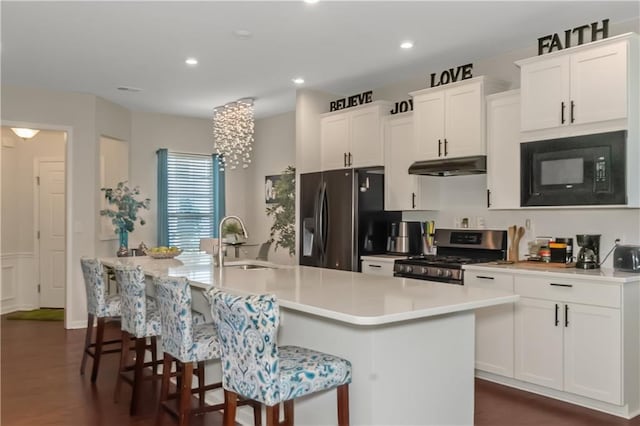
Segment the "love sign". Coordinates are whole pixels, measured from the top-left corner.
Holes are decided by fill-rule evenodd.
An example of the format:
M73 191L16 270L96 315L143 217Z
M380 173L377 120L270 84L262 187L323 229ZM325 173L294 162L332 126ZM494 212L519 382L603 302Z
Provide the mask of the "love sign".
M436 87L441 85L445 85L451 83L462 80L472 78L472 72L473 64L467 64L465 65L459 66L456 68L451 68L447 70L442 71L438 77L436 73L432 73L430 76L430 87Z

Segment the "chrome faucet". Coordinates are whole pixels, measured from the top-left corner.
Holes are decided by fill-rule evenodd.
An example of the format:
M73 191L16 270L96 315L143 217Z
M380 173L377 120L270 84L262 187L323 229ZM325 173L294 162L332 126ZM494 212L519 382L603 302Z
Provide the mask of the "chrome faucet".
M222 247L223 247L223 237L222 232L224 223L228 220L233 219L237 220L240 224L243 233L243 237L248 240L248 233L244 223L240 217L232 215L233 216L226 216L221 220L219 224L218 241L218 263L219 267L224 267L224 255Z

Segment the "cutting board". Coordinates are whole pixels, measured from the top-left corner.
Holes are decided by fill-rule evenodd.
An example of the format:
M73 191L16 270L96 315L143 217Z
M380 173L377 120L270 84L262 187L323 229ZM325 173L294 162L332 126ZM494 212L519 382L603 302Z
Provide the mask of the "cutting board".
M529 261L519 261L513 265L517 267L527 268L556 269L575 268L575 263L567 263L569 264L563 263L545 262Z

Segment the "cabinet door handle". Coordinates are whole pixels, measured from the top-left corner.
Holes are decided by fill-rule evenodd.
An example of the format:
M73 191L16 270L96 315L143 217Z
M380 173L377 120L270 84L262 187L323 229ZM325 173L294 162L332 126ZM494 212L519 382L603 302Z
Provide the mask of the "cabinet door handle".
M565 122L564 111L565 113L565 103L563 102L561 102L561 124L564 124Z
M570 288L574 286L570 284L568 284L551 283L548 285L560 287L565 287Z
M490 191L491 190L487 189L487 207L488 209L491 205L490 200Z
M489 276L476 275L476 278L481 279L493 280L496 278Z
M343 163L344 167L347 167L347 153L345 153L347 152L343 153Z
M448 142L446 138L444 140L444 156L447 156L448 154L447 146Z
M442 142L439 138L438 141L438 157L442 156L441 155L441 152Z
M569 308L567 304L565 304L565 315L564 313L565 321L565 327L568 327L569 323L568 316Z
M574 110L575 106L574 101L571 101L570 116L570 121L572 124L575 120L574 114Z
M368 267L371 268L379 268L383 267L381 265L369 264Z
M555 326L557 327L559 324L559 306L556 302L555 307Z
M416 209L416 196L415 192L412 192L412 208Z
M352 159L352 155L349 151L348 156L348 165L351 166L352 166L353 162Z

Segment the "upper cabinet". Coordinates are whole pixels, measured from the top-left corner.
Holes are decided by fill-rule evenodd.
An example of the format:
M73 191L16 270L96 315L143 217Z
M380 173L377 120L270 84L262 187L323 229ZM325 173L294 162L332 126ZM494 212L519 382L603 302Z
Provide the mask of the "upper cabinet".
M524 140L543 139L579 134L593 133L626 128L630 102L629 96L633 75L633 69L630 65L637 49L632 35L623 35L587 44L516 62L521 68L521 128Z
M487 96L487 167L488 209L516 209L520 208L520 91L512 90Z
M505 89L505 85L482 76L442 86L412 92L414 108L414 125L416 149L416 160L426 160L461 157L486 154L485 141L485 114L484 95Z
M382 117L389 113L392 104L381 101L377 101L361 106L341 111L323 114L320 121L321 133L321 170L327 170L345 168L383 166L383 152Z

